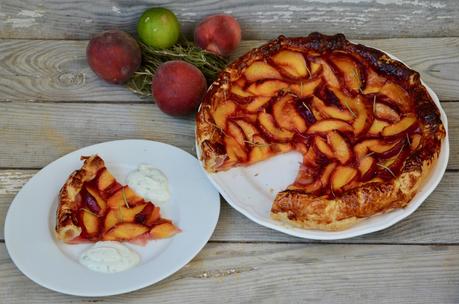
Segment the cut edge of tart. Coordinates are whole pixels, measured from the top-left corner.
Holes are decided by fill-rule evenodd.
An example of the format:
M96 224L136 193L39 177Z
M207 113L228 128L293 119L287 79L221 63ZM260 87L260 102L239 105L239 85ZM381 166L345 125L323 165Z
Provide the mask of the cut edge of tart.
M129 187L121 185L114 177L106 167L102 158L97 155L80 157L84 162L81 169L74 171L69 177L59 193L59 200L56 215L56 221L55 232L56 238L66 243L75 243L105 241L126 241L143 245L149 240L170 237L181 231L169 220L161 217L160 208L151 202L146 201Z
M304 156L295 182L276 196L271 209L271 218L302 228L335 231L347 229L363 219L395 209L405 207L415 195L436 161L446 132L441 120L439 110L421 82L419 74L381 51L348 41L342 34L331 36L313 33L306 37L290 38L282 36L250 51L229 65L209 89L196 118L196 134L202 162L206 171L214 173L240 166L247 166L285 152L296 151Z

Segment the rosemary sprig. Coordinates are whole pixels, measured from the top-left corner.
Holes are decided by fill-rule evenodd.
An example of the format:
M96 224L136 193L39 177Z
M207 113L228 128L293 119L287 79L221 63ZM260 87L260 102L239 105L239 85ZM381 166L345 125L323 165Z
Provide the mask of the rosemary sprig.
M377 114L376 113L376 95L374 95L373 102L373 115Z
M384 169L390 173L393 177L397 177L396 176L392 170L387 166L383 165L385 164L377 163L378 166Z
M130 207L128 202L127 199L125 192L125 188L122 188L122 195L126 208L128 208L129 210Z
M219 72L227 65L227 59L201 49L196 46L192 43L187 41L182 42L173 46L169 49L157 49L146 45L140 41L138 41L142 52L142 63L139 69L134 74L128 82L127 85L128 89L137 94L143 96L151 96L151 82L154 74L159 65L167 61L176 60L182 60L192 64L202 71L207 80L208 84L210 84L215 80Z

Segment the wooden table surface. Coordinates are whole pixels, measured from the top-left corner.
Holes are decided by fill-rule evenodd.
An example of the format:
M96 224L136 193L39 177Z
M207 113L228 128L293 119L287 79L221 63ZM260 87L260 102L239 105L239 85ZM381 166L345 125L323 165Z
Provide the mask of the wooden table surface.
M300 36L315 31L330 33L342 32L352 39L390 52L420 72L425 82L437 93L448 116L451 153L447 171L440 185L416 212L391 228L365 236L341 241L319 242L296 238L259 226L238 213L222 200L222 210L216 230L208 244L188 265L170 277L152 286L125 295L103 298L81 298L64 295L48 290L34 283L17 270L9 257L4 244L3 223L10 203L23 184L41 168L62 155L91 144L118 139L141 138L169 143L194 154L193 118L173 118L164 114L149 100L141 100L121 86L109 85L99 80L87 66L85 56L86 40L103 29L118 28L134 32L137 19L144 9L155 4L151 1L71 0L66 1L2 0L0 4L0 303L71 303L75 302L142 303L286 302L293 303L459 303L459 9L459 2L455 0L346 0L329 0L276 2L272 1L160 1L176 12L187 35L203 16L222 12L232 14L240 20L244 40L234 57L280 34Z

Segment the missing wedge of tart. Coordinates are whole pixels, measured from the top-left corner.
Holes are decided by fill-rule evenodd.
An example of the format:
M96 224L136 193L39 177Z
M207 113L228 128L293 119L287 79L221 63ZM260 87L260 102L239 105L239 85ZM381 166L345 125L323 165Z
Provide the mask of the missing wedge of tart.
M152 203L146 201L129 187L121 185L113 176L106 167L104 161L97 155L82 158L84 162L82 168L73 172L69 177L59 193L59 203L57 208L55 233L57 238L67 243L73 243L105 241L127 241L142 244L151 239L157 239L170 237L180 231L170 220L161 217L160 208Z
M277 194L271 209L271 217L301 228L325 230L343 230L370 216L406 206L414 196L437 159L445 132L438 109L420 80L419 74L381 51L350 42L341 34L330 36L314 33L306 37L288 38L282 36L242 56L227 67L209 89L197 116L197 140L204 168L211 173L227 170L237 166L247 166L284 152L297 151L304 156L295 180L287 189Z

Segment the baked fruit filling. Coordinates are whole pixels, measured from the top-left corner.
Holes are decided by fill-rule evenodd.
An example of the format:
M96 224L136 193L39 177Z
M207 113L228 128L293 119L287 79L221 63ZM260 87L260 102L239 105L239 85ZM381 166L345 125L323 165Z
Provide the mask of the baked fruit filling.
M246 166L292 150L300 152L304 157L296 178L288 189L278 194L272 208L273 217L301 227L331 230L343 229L353 224L359 219L378 213L405 206L414 195L422 176L426 175L438 154L445 131L437 108L419 79L419 74L377 50L348 42L343 35L327 36L315 33L303 38L279 38L239 58L224 71L210 89L197 117L197 138L204 167L210 172L224 171L236 166Z
M170 237L180 231L170 220L161 217L160 208L153 203L146 201L129 187L121 185L113 176L105 166L104 162L97 154L89 157L82 157L84 163L82 168L72 173L59 194L59 203L57 211L56 236L65 242L70 243L105 241L128 241L143 244L150 239L157 239Z

